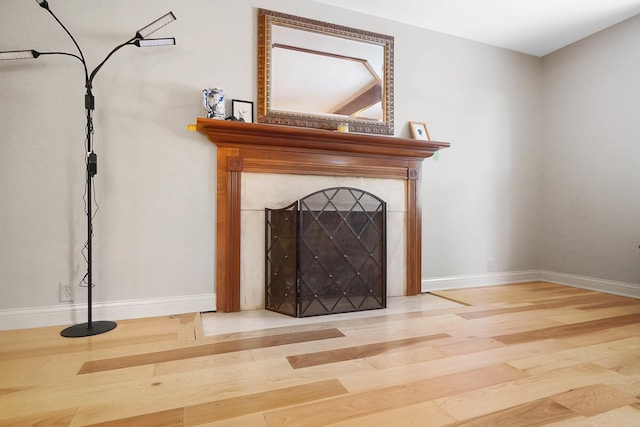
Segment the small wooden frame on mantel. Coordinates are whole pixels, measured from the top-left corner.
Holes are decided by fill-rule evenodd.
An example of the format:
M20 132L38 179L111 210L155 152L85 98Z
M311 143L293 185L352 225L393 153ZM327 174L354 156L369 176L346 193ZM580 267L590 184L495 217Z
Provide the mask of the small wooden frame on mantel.
M422 122L418 122L410 121L409 125L411 133L413 139L430 141L431 139L429 135L428 130L426 124Z

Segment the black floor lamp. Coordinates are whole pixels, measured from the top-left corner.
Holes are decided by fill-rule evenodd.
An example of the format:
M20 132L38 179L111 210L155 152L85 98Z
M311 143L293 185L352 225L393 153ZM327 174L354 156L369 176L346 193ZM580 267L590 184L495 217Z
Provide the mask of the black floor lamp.
M64 337L83 337L101 334L116 328L117 324L111 321L92 321L92 290L93 286L92 267L92 240L93 236L92 217L92 190L93 178L97 171L97 154L93 151L92 142L93 129L92 116L95 105L95 101L92 91L93 81L97 73L112 55L121 48L132 45L139 47L150 47L175 45L175 38L166 38L148 39L147 37L158 30L176 19L174 14L170 12L136 32L135 36L129 40L115 47L93 71L89 73L83 53L75 39L66 27L51 10L46 0L35 0L41 7L48 11L69 36L78 50L78 54L63 52L39 52L35 50L10 51L0 52L0 60L34 59L44 55L64 55L73 57L79 60L84 67L86 92L85 97L86 123L86 203L87 225L87 272L85 276L88 299L88 322L74 325L65 328L60 334Z

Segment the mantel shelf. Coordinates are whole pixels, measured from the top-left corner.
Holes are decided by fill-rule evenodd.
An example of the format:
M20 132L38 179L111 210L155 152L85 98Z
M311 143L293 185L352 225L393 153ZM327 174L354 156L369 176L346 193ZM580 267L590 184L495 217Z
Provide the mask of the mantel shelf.
M241 176L242 172L364 177L406 180L406 270L407 280L406 295L415 295L421 292L421 242L422 228L420 190L421 162L441 149L451 146L446 142L427 141L387 136L337 132L325 130L199 118L195 128L217 146L217 182L216 307L219 312L240 311L240 246Z
M331 151L348 155L360 155L381 156L388 158L424 159L429 157L439 150L451 146L448 142L427 141L389 136L330 131L326 130L266 124L259 124L203 118L198 118L196 130L207 136L211 142L220 147L227 146L258 147L265 148L272 147L295 150Z

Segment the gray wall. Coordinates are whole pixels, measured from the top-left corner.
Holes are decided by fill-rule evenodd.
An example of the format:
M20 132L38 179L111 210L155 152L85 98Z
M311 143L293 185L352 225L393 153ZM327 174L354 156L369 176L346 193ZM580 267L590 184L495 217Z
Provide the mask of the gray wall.
M545 57L543 61L544 89L544 154L542 163L543 189L543 236L541 250L541 269L634 284L640 283L640 119L640 50L637 45L640 38L640 16L631 19Z
M608 97L606 88L587 80L558 99L542 98L544 80L560 97L564 79L585 69L565 70L563 63L574 61L570 55L541 59L320 4L311 1L273 0L110 1L50 0L51 7L76 36L93 68L113 46L131 37L136 30L171 9L179 19L157 34L177 37L177 47L149 49L126 48L115 55L96 78L95 147L99 160L95 185L99 207L95 220L95 301L105 302L165 300L212 295L215 290L215 147L200 134L187 132L185 126L204 114L200 104L202 87L223 86L229 98L256 100L256 7L261 7L395 36L396 136L409 136L407 121L426 121L433 139L453 142L451 148L442 152L438 160L426 159L423 177L424 255L423 276L425 280L487 275L487 259L493 259L495 272L538 272L540 268L610 279L639 282L638 273L629 270L639 262L626 249L613 254L610 247L632 245L629 235L638 230L638 201L618 187L615 195L604 186L593 189L594 200L606 200L593 222L566 228L564 217L580 213L588 195L567 205L565 189L586 191L579 181L597 178L587 166L591 161L608 180L627 182L627 192L640 181L631 158L638 150L630 124L620 125L637 100L622 66L602 69L621 81L616 101L624 99L627 106L610 115L603 102L597 117L568 119L566 125L544 127L543 110L550 121L557 115L555 103L583 102L586 95L595 106ZM73 283L80 303L85 292L77 288L86 267L81 251L87 236L83 206L84 129L83 78L79 62L57 56L0 64L0 228L0 323L2 311L49 307L67 311L68 305L58 302L59 283ZM49 15L32 1L5 0L0 18L0 50L28 49L73 51L73 46ZM604 245L574 262L567 254L584 248L578 237L611 218L607 213L623 215L625 219L589 237ZM587 51L573 53L591 67L599 66ZM133 304L125 318L145 315L140 305ZM571 130L584 133L582 141L564 142ZM212 300L182 308L195 310L213 308ZM582 261L599 260L603 265L579 269ZM620 59L631 49L624 43ZM545 128L550 142L544 151ZM559 229L573 237L558 235Z

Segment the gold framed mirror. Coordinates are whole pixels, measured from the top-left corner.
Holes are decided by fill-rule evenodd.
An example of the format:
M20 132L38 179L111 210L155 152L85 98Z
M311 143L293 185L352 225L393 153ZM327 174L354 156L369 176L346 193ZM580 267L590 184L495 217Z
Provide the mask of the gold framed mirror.
M262 9L258 9L258 122L335 130L348 126L350 131L366 133L394 134L393 75L394 37Z

